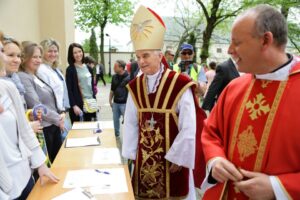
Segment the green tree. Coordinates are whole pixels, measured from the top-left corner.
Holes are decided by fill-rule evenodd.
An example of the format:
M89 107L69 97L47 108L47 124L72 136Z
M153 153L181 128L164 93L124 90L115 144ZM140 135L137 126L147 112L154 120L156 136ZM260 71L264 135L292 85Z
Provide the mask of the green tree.
M178 40L179 41L175 52L174 62L176 63L180 53L180 47L184 42L190 43L191 37L194 37L195 42L194 40L192 43L196 42L197 38L201 35L201 30L199 31L200 24L202 23L203 19L202 15L201 14L200 9L197 9L197 6L200 7L195 3L191 2L191 3L179 0L176 1L176 6L174 10L174 12L176 16L174 19L175 23L181 28L179 30L175 30ZM195 55L194 60L196 60L196 56ZM196 8L196 9L193 10L192 8Z
M99 61L98 56L98 48L97 44L96 37L94 29L91 30L90 43L90 50L89 52L92 57L98 62Z
M245 0L244 2L245 6L250 7L259 4L268 4L278 8L286 19L288 23L288 37L290 42L289 44L296 50L300 53L300 36L299 38L300 32L300 24L299 19L300 5L300 1L298 0Z
M197 52L196 43L197 39L194 33L195 32L191 32L189 36L189 38L188 43L192 45L194 49L195 55L193 58L193 62L197 62Z
M90 40L89 39L85 39L82 43L82 45L84 52L90 52Z
M76 25L80 27L81 29L86 31L95 28L99 28L100 30L100 62L105 64L104 55L104 31L107 24L108 23L117 25L123 23L128 22L129 16L133 15L133 6L134 2L130 0L75 0L75 21Z
M206 63L206 61L209 56L209 51L210 41L215 28L221 23L222 23L226 20L234 16L236 16L239 11L242 10L243 6L244 5L239 2L235 2L227 0L210 0L206 2L202 0L196 0L199 4L201 7L205 17L206 22L206 26L203 35L202 39L203 41L201 49L200 57L201 59L201 63Z

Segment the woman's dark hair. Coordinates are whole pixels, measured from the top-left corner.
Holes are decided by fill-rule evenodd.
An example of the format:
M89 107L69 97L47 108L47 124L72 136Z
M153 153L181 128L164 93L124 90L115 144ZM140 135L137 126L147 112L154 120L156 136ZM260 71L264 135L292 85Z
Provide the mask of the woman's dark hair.
M96 60L92 57L90 56L86 56L84 59L85 63L87 64L91 64L92 63L96 65L97 64Z
M83 48L80 44L76 43L72 43L69 45L68 52L68 59L67 57L68 61L69 66L70 65L74 65L75 61L73 54L73 49L76 47L81 49L83 53L82 62L83 63L84 63L84 59L85 57Z

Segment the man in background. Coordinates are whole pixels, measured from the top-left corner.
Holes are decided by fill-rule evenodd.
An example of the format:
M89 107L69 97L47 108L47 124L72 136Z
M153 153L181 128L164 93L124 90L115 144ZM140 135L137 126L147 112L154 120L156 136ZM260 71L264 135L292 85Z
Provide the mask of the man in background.
M120 117L122 116L124 117L125 108L128 94L128 91L126 87L127 83L130 81L130 77L128 73L125 69L126 63L122 60L117 60L114 65L114 70L115 74L112 77L111 89L109 97L109 102L113 112L113 119L115 135L118 138L120 135Z
M207 91L203 101L202 107L204 110L208 110L211 111L224 88L228 85L230 81L240 76L238 71L237 71L236 67L231 58L229 58L229 59L222 63L217 66L216 71L216 75L215 75L213 80L209 87L208 86Z
M206 88L207 79L206 78L204 69L199 65L193 62L194 53L194 49L192 45L190 44L182 44L180 48L180 56L181 60L180 63L174 65L173 68L174 71L188 75L193 81L197 83L196 94L196 95L200 97L204 95Z
M174 60L174 54L172 50L168 49L167 51L166 49L164 56L165 54L165 57L170 69L173 70Z

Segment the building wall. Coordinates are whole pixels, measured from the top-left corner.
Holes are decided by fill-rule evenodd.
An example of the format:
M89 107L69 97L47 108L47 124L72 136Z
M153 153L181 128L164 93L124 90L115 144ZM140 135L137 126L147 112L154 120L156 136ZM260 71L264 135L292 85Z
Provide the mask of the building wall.
M111 55L111 73L112 75L115 74L113 68L114 68L114 64L116 61L117 60L122 60L128 63L133 56L135 59L135 53L131 52L112 52ZM105 73L108 74L109 74L109 52L104 52L105 62L104 67L105 65Z
M14 38L19 41L23 41L27 40L39 43L44 39L48 38L52 38L56 40L60 43L60 49L61 67L64 72L67 65L67 49L69 44L74 41L75 34L74 17L74 4L73 0L4 0L0 0L0 28L5 34Z
M0 0L0 28L5 34L15 38L20 41L27 40L31 40L35 41L40 39L40 32L39 8L39 0Z

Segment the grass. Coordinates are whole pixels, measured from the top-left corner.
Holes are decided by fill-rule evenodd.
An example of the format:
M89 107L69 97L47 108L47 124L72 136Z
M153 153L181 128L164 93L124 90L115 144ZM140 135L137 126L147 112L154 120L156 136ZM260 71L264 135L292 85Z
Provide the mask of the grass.
M106 83L111 83L112 77L109 77L109 75L104 75L104 79ZM101 80L100 81L101 83Z

